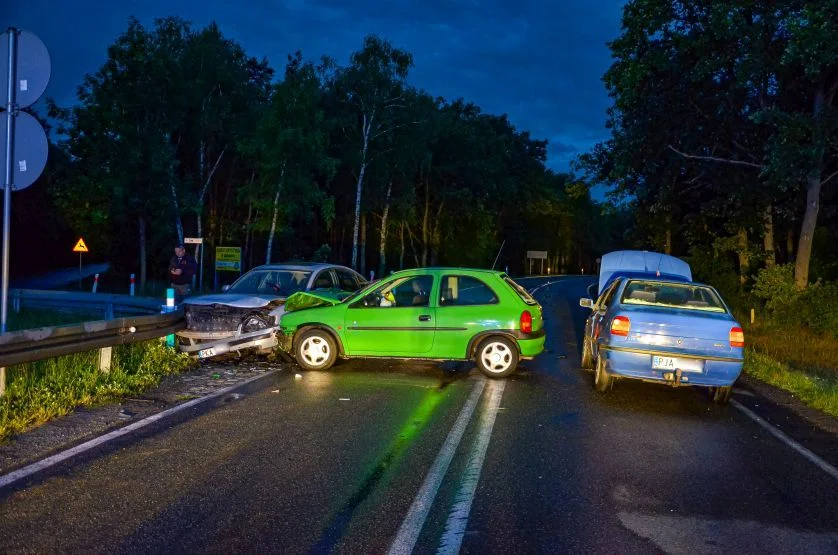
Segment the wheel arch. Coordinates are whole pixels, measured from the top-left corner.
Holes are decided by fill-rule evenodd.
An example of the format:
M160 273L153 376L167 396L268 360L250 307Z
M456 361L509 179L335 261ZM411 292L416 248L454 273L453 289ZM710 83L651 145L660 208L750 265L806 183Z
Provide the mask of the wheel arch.
M316 329L324 331L331 336L338 348L338 356L343 357L345 353L342 341L340 335L332 327L321 323L313 322L299 325L293 336L292 349L292 353L295 351L298 339L301 335L307 331Z
M479 333L472 337L467 347L466 357L469 361L475 358L477 349L482 342L489 337L500 336L510 340L515 346L518 356L521 357L521 349L513 330L487 330Z

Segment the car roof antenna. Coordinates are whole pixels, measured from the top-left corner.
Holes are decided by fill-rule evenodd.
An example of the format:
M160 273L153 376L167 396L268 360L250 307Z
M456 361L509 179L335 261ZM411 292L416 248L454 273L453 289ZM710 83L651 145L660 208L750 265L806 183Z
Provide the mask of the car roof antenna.
M504 239L493 264L491 268L493 270L494 270L499 257L503 248L505 244L505 239Z

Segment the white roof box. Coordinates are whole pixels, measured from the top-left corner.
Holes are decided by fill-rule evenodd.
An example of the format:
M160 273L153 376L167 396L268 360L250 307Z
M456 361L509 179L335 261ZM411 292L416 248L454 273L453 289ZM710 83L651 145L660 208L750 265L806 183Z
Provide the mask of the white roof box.
M688 263L676 257L656 252L629 250L623 250L604 254L601 259L598 294L602 292L614 274L631 275L679 279L692 282L691 268Z

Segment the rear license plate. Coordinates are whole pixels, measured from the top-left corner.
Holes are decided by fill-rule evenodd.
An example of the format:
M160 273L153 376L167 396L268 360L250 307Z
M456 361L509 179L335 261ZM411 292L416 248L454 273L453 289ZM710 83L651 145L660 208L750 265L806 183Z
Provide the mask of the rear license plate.
M208 358L216 355L215 349L209 348L198 351L198 358Z
M652 369L673 370L679 369L686 372L703 372L703 361L698 359L678 358L674 357L652 356Z

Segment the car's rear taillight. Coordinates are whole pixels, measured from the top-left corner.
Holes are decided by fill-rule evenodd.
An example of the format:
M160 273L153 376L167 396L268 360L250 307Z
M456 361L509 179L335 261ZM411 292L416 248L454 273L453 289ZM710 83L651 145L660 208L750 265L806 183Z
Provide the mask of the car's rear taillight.
M744 347L744 335L743 331L741 327L732 327L729 333L729 342L731 347Z
M622 316L617 316L612 320L611 324L610 333L613 335L627 337L629 333L630 329L630 321L628 317Z
M527 334L532 333L532 314L526 310L521 313L520 320L520 331Z

